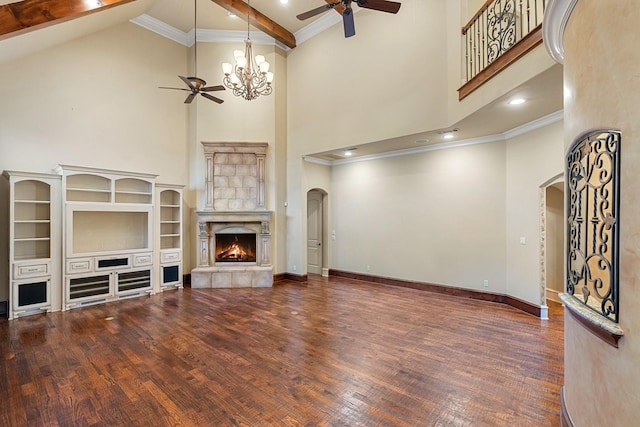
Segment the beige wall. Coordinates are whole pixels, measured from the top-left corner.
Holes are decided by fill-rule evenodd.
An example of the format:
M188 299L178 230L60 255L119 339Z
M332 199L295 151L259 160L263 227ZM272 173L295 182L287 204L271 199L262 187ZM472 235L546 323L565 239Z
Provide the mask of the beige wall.
M505 142L490 143L336 166L332 170L332 221L337 240L331 242L333 248L332 267L340 270L503 293L506 289L505 284ZM489 288L483 286L483 280L489 280Z
M511 139L506 144L506 239L505 243L507 256L506 271L506 294L537 304L545 304L540 278L540 198L539 189L546 182L563 171L563 126L561 121L542 128ZM525 239L524 246L520 241L521 237Z
M159 174L159 182L187 183L186 128L186 110L180 102L174 102L174 94L156 88L160 85L170 85L177 80L176 75L186 71L186 48L132 24L126 23L0 66L0 139L0 169L50 172L59 163L144 172Z
M342 27L339 23L297 47L288 55L289 135L293 155L305 154L398 136L446 126L446 114L440 103L446 98L447 66L445 60L447 47L442 38L432 34L446 34L446 20L442 19L446 14L444 2L436 1L408 0L403 2L400 12L394 16L365 9L355 15L357 36L345 40Z
M640 267L638 261L638 237L640 233L640 204L637 194L637 166L640 162L640 121L638 111L640 103L640 32L636 29L640 18L640 10L636 0L621 0L613 2L604 2L600 0L578 0L564 34L565 69L565 146L586 132L595 129L617 129L622 132L621 159L620 216L619 326L626 332L616 349L597 338L569 316L565 316L565 362L565 388L566 406L576 426L601 425L636 426L640 417L640 371L637 364L640 359Z

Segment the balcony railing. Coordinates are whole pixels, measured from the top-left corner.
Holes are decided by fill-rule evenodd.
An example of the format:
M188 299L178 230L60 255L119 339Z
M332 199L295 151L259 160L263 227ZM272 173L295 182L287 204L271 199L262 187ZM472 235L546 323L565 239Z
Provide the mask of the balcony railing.
M459 90L459 99L463 98L506 67L542 42L541 29L544 12L547 0L488 0L469 22L462 29L464 64L463 76L465 83Z

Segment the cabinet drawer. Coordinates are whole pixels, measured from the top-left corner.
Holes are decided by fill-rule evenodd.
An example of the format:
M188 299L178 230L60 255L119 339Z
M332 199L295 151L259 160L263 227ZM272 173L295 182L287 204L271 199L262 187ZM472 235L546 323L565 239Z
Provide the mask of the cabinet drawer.
M181 260L180 259L180 251L175 251L171 252L162 252L161 255L161 263L173 262Z
M143 266L147 266L152 264L152 254L150 253L147 253L143 254L134 254L133 257L133 265L134 267Z
M82 273L91 272L93 269L93 263L91 258L87 258L85 259L79 259L67 260L66 267L66 273L69 274Z
M30 277L47 275L50 274L50 266L49 262L44 262L40 263L20 264L14 264L14 279L26 278Z

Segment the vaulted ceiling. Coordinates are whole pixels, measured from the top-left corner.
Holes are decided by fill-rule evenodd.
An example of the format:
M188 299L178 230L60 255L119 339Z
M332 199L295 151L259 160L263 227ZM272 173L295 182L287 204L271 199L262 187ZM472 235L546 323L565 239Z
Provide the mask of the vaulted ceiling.
M272 37L283 45L293 49L296 45L294 33L310 23L315 19L303 21L296 19L296 15L321 5L323 1L330 4L331 0L300 0L284 4L277 0L255 0L251 3L240 0L83 0L24 0L20 1L0 0L0 40L5 39L66 22L133 2L141 6L146 15L183 32L187 32L196 26L201 29L230 30L245 30L247 17L253 27ZM341 7L337 7L332 13L341 13ZM122 13L122 19L126 20L129 15Z
M339 9L330 11L305 21L296 20L297 15L333 0L290 0L285 5L279 0L202 0L26 0L20 1L0 0L0 64L37 51L143 16L148 17L186 34L194 28L229 31L247 31L247 15L253 28L270 35L282 45L293 49L297 44L295 34L321 18L338 18ZM457 139L466 139L502 133L548 114L562 109L562 66L556 66L529 82L497 99L453 126L460 128ZM364 155L416 147L416 143L433 143L438 140L437 131L416 135L410 135L360 146L357 154ZM515 95L524 96L531 101L528 106L515 113L504 114L503 109L507 98ZM316 157L326 160L334 160L343 153L336 152L316 153Z

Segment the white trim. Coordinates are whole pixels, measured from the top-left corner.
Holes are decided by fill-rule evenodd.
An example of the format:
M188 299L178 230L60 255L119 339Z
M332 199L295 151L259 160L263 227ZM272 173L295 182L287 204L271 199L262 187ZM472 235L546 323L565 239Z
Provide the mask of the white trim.
M163 22L147 14L144 14L130 20L133 23L188 47L192 46L194 42L193 29L186 33ZM342 22L342 16L337 13L327 13L296 32L294 35L297 45L301 44L326 30L336 24ZM198 29L198 42L229 43L243 43L246 38L246 32L235 30L222 30ZM251 40L260 45L274 45L285 51L291 51L289 47L260 31L250 32L251 36ZM360 12L360 8L354 8L354 13Z
M296 40L296 44L299 45L324 31L334 25L342 21L342 16L337 13L327 13L301 29L294 33Z
M316 158L309 155L303 156L303 160L312 163L328 166L340 165L360 162L407 155L419 153L481 144L502 141L533 131L559 121L563 119L563 110L560 110L526 124L504 132L500 134L491 135L463 140L451 143L446 142L419 147L399 150L354 158L331 161Z
M543 23L543 40L548 53L556 61L562 64L564 60L563 38L565 29L570 16L578 0L550 0L545 11Z
M564 115L563 109L558 111L542 117L533 121L510 130L503 133L505 139L510 139L532 131L546 126L557 122L563 119Z
M247 32L239 30L222 30L198 29L198 42L227 43L239 43L244 44L244 42L247 38ZM250 38L254 45L276 45L284 49L288 49L289 48L278 42L273 38L259 31L250 31ZM190 33L194 31L191 29Z
M195 31L193 28L188 32L184 32L146 14L144 14L130 20L133 23L174 41L187 47L193 46L195 39ZM217 30L203 29L197 28L198 42L225 43L244 43L247 37L247 31L231 30ZM257 45L275 45L286 51L291 50L286 46L260 31L251 31L250 36L253 43Z
M162 36L170 39L178 43L188 47L192 45L194 41L190 41L188 34L146 14L144 14L130 20L133 23Z
M540 308L540 319L543 320L549 320L548 311L548 306L546 305L542 305Z
M303 156L303 160L307 162L321 165L326 166L332 166L333 162L331 161L320 159L310 156Z

